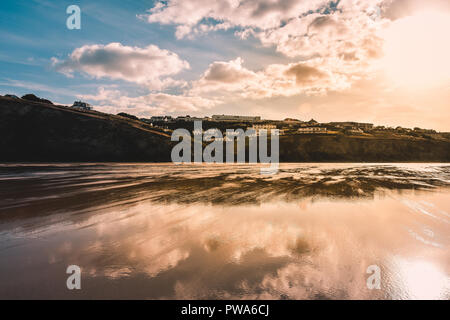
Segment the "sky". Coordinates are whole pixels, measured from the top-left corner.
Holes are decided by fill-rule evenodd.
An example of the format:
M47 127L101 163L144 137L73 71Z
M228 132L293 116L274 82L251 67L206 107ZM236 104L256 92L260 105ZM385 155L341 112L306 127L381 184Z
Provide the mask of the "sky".
M210 116L214 114L259 115L266 119L296 118L301 120L370 122L378 125L431 128L450 132L450 1L446 0L207 0L171 0L161 1L117 0L79 1L23 0L2 0L0 4L0 94L35 94L57 103L70 105L78 99L91 103L98 111L113 113L125 112L142 117L173 115ZM81 29L68 29L66 22L70 15L65 12L71 4L80 7Z

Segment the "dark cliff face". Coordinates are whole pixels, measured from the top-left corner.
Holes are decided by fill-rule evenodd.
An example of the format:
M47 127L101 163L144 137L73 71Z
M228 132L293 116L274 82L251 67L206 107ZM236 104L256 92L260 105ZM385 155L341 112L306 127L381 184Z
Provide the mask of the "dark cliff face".
M144 124L137 121L100 113L79 111L69 108L34 102L0 97L0 161L20 161L24 162L41 161L65 161L69 162L88 161L146 161L151 162L170 161L171 142L169 136L153 130Z
M311 135L313 136L302 135L304 136L293 136L281 137L280 144L280 161L283 162L450 162L450 141L419 138L374 137L330 136Z
M25 100L0 97L0 161L19 162L160 162L171 161L170 157L172 148L176 143L170 141L170 135L156 130L140 121L93 111L81 111L70 108ZM314 135L295 135L280 137L280 162L450 162L450 140L417 138L375 137L356 137L341 135L332 136Z

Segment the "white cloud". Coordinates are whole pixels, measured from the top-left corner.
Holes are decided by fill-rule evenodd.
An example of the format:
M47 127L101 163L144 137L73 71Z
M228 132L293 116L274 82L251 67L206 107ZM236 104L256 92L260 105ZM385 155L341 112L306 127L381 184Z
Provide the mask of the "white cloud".
M219 99L210 99L189 95L175 95L163 93L152 93L145 95L134 97L127 96L118 90L112 90L101 87L96 95L79 95L78 98L94 102L96 109L106 112L115 113L124 112L131 113L135 115L145 117L153 115L160 115L181 112L194 112L208 110L221 103Z
M425 1L421 0L385 0L383 8L383 15L389 19L394 20L408 16L420 12L431 10L441 12L450 12L450 1L446 0L429 0Z
M228 22L232 25L239 26L249 26L261 28L271 28L279 26L280 22L290 19L310 10L316 10L326 5L330 1L326 0L261 0L257 1L239 0L169 0L167 3L159 2L151 9L146 17L148 21L153 23L170 24L193 26L200 24L206 19L211 19L222 22Z
M327 76L308 83L292 82L281 70L286 70L293 65L279 65L265 66L263 71L255 73L242 67L239 61L213 63L200 80L194 84L194 89L203 91L212 90L245 91L244 95L254 97L306 93L322 93L328 89L332 90L346 88L353 80L371 76L376 66L373 62L382 55L382 41L377 34L386 22L381 16L381 9L385 5L382 0L342 0L333 5L330 1L318 0L311 1L301 0L261 0L257 1L237 0L171 0L157 4L146 17L149 22L176 25L176 38L190 37L219 29L237 28L235 35L244 40L252 35L265 46L272 47L284 55L316 69L318 60L321 64L320 69L324 69ZM230 77L222 81L212 81L212 76ZM234 78L240 79L238 84Z
M200 79L192 84L191 94L225 97L261 99L279 96L292 96L302 94L322 94L329 90L342 90L349 87L349 78L345 75L330 72L322 68L323 60L317 59L306 62L293 63L284 65L282 64L273 64L258 72L254 72L243 67L243 61L240 57L236 59L228 62L219 61L212 63Z
M264 30L254 34L265 46L275 46L276 50L289 57L305 60L313 59L317 57L325 58L334 63L329 66L334 72L340 66L339 72L368 72L360 68L370 65L371 61L381 56L382 42L378 35L386 21L373 17L373 7L381 0L371 0L362 2L358 1L343 1L339 3L337 11L329 14L315 13L302 17L298 17L291 20L282 27Z
M74 72L80 72L96 78L107 78L117 80L122 80L135 83L149 87L150 89L159 90L166 87L177 85L182 85L182 82L177 81L169 77L177 74L183 70L189 68L188 62L181 60L177 54L166 50L161 49L154 45L150 45L144 48L125 46L119 43L111 43L107 45L86 45L76 49L71 53L67 59L62 61L52 57L53 66L56 70L69 76L72 76Z
M238 59L228 62L218 61L211 64L203 76L204 80L212 82L223 83L235 83L245 79L254 78L256 74L242 67L243 60L240 58L236 58Z

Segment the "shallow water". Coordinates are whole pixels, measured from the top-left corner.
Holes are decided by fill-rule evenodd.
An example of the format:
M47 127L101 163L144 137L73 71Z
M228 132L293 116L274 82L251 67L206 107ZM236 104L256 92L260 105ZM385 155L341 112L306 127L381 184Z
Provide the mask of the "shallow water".
M450 164L282 164L278 175L261 175L259 166L248 165L200 165L178 166L170 164L17 164L0 166L0 298L60 298L67 299L90 298L197 299L450 299ZM82 290L72 292L66 288L66 267L77 264L82 270ZM373 264L381 268L381 290L370 290L367 286L367 268Z

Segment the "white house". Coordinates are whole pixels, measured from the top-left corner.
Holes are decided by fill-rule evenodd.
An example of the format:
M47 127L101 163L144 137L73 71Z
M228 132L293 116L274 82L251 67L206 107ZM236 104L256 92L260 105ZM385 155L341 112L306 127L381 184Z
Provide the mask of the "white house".
M80 101L75 101L73 105L72 104L72 108L74 108L82 110L93 110L92 106L90 104Z
M266 130L267 134L270 135L271 135L272 130L278 129L277 128L277 126L273 124L256 124L251 127L246 128L249 129L254 130L256 131L256 135L259 136L261 130ZM278 133L279 135L283 135L284 134L284 130L279 130Z

